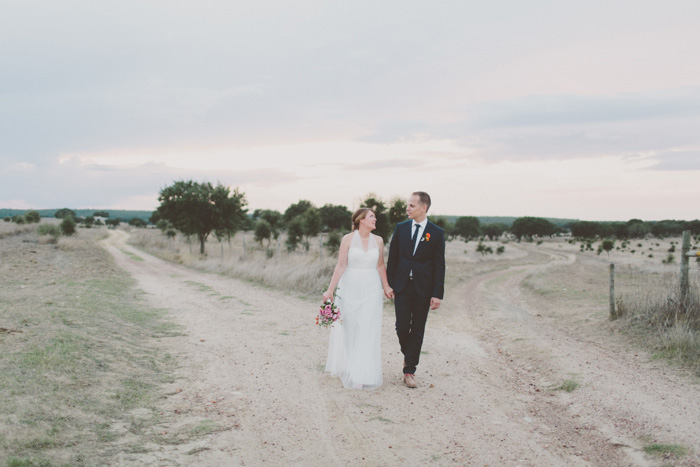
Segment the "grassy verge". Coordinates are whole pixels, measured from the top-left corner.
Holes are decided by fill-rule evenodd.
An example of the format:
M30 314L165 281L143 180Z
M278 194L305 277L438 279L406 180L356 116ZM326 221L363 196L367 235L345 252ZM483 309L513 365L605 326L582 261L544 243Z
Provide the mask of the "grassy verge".
M679 362L690 367L700 376L700 296L698 292L700 288L700 278L694 276L690 283L690 288L685 300L681 304L679 279L675 273L638 272L634 274L620 274L620 282L627 281L633 285L618 296L616 306L617 318L621 320L632 335L640 337L652 345L656 352L655 356Z
M4 262L0 267L0 277L4 283L0 311L0 371L0 465L97 465L111 462L114 454L143 442L143 438L158 421L156 406L160 383L170 380L174 362L170 355L161 350L157 338L178 334L174 326L165 320L163 311L147 307L131 278L114 266L111 257L90 238L74 239L57 247L39 242L36 233L17 234L13 244L3 243L0 247Z
M230 243L210 240L207 245L207 255L201 256L198 252L198 245L194 245L179 237L171 239L152 229L137 229L131 231L130 241L133 245L161 258L203 271L222 274L250 281L270 287L307 294L322 294L330 281L337 259L324 250L319 256L319 244L317 240L310 243L315 246L309 251L286 252L283 244L278 253L276 247L269 250L251 241L253 235L240 233ZM243 235L247 235L244 249Z

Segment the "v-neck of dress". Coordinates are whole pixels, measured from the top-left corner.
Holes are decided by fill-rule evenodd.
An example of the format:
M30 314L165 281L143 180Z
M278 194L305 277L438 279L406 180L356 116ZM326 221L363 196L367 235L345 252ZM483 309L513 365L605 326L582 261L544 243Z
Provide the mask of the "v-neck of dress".
M369 242L372 234L370 232L370 234L367 238L367 244L366 248L365 248L363 240L358 230L357 234L360 243L361 249L365 253L369 251Z

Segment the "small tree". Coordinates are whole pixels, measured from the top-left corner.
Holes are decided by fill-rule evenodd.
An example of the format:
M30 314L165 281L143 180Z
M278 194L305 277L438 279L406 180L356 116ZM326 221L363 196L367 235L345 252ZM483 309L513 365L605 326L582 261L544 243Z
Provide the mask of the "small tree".
M510 230L516 237L519 242L523 236L531 240L533 237L552 236L556 231L556 226L546 219L534 217L522 217L516 219L511 226Z
M134 227L139 228L143 228L147 226L147 222L141 218L135 217L128 221L128 224Z
M392 233L388 214L386 206L383 201L377 197L377 195L371 193L367 195L361 206L372 209L377 220L376 224L376 228L373 233L381 237L384 241L386 243L390 234Z
M471 216L464 216L458 218L455 223L455 233L460 236L466 241L478 237L480 234L480 223L478 218Z
M236 189L232 193L228 187L219 184L215 187L208 183L200 183L191 181L177 181L172 185L161 190L159 199L161 203L158 209L160 217L170 222L174 228L186 235L196 235L200 243L200 253L205 255L205 245L208 237L213 231L220 238L234 235L243 225L247 217L245 195Z
M308 251L310 242L310 238L314 237L320 233L322 222L318 209L314 208L309 208L301 217L302 227L305 238L304 247Z
M63 220L60 225L61 232L66 236L72 236L76 231L76 224L74 218L71 216L65 216Z
M24 216L26 222L29 223L39 223L41 218L39 212L32 210L33 211L28 211Z
M256 222L254 232L255 240L259 242L262 247L263 245L263 241L267 240L269 246L271 242L272 230L271 226L266 220L261 219Z
M390 203L388 214L390 229L393 233L397 224L406 220L407 218L406 207L407 209L406 200L400 197L394 197Z
M507 224L499 223L488 223L490 224L485 224L481 226L481 232L491 240L495 240L503 235L503 234L508 228Z
M289 251L295 251L299 243L302 239L303 235L303 228L302 223L300 218L295 218L287 224L287 233L286 244Z
M601 243L601 247L603 251L605 251L608 255L609 257L610 250L611 252L614 248L614 241L610 239L604 239Z
M340 245L342 241L342 237L341 233L337 231L334 231L329 234L325 246L330 255L338 252Z
M113 229L119 226L121 221L119 218L115 218L117 219L106 219L106 221L105 222L108 228L112 228Z
M347 230L351 223L351 218L352 214L345 206L339 205L326 204L318 209L322 222L322 228L326 231L343 230Z

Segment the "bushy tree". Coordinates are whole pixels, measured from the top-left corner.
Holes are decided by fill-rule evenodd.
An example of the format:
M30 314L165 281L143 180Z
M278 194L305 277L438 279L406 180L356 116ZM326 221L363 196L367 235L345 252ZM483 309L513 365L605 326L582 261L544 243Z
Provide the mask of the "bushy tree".
M289 251L295 251L303 237L303 228L301 218L297 217L292 219L287 225L287 233L286 244Z
M302 215L309 209L315 207L310 201L306 200L300 200L300 201L289 206L285 211L283 216L285 225L289 223L293 219Z
M205 255L205 247L208 236L213 232L219 237L226 235L230 236L236 233L243 224L247 216L245 195L236 189L232 193L229 187L219 184L215 187L209 182L200 183L191 181L177 181L172 185L162 189L159 197L160 205L158 209L160 217L170 222L174 228L186 235L196 235L200 243L200 253Z
M262 219L258 219L255 224L254 233L255 240L260 243L261 246L263 246L263 241L267 240L269 246L271 241L272 231L270 224L266 220Z
M25 224L26 222L26 220L24 216L22 215L15 215L12 217L12 221L15 223L20 224Z
M366 207L372 209L377 219L376 228L373 233L381 237L384 241L386 243L390 234L392 233L387 209L385 204L377 195L370 193L366 197L362 204L362 207Z
M632 219L626 222L627 232L628 238L643 238L651 232L649 224L639 219Z
M106 219L105 224L106 224L108 228L112 228L113 229L119 226L121 221L119 218L114 218L116 219Z
M61 232L66 236L72 236L76 231L76 222L72 216L63 217L63 220L60 225Z
M275 210L266 210L256 209L252 217L253 221L260 219L265 220L270 226L273 238L277 239L281 230L283 226L283 214Z
M58 210L54 213L55 218L62 219L63 219L68 216L72 217L74 219L77 217L76 212L67 208L63 208Z
M322 228L326 231L344 230L346 231L350 229L351 225L351 218L352 214L346 207L341 205L326 204L318 209L322 222Z
M135 217L128 221L128 224L134 227L139 228L143 228L147 226L147 222L141 218Z
M407 220L407 215L406 211L407 207L406 200L400 197L395 197L390 201L390 205L388 213L390 227L390 231L393 232L397 224L406 220Z
M599 234L599 223L595 222L587 221L579 221L571 224L570 228L572 236L578 239L592 239L596 238Z
M338 253L340 245L342 241L342 234L337 231L332 231L329 235L326 241L325 246L329 253L331 254Z
M478 218L471 216L464 216L458 218L455 223L455 233L460 236L466 241L478 237L480 234L480 223Z
M32 210L33 211L28 211L24 216L26 222L29 223L39 223L41 218L41 217L38 211Z
M303 233L305 237L305 247L308 252L310 239L318 235L321 231L322 221L318 209L313 207L306 210L306 212L300 217L302 226Z
M494 240L502 236L504 232L506 232L508 228L507 224L499 223L490 223L481 225L481 232L490 239Z
M109 218L109 212L105 211L97 211L93 213L93 217L98 217Z
M513 235L520 241L522 237L533 238L533 237L552 236L557 230L556 226L547 219L534 217L522 217L516 219L511 226L510 230Z
M614 248L614 241L610 239L603 239L601 243L601 247L603 251L605 251L608 255L609 257L610 250L611 252Z

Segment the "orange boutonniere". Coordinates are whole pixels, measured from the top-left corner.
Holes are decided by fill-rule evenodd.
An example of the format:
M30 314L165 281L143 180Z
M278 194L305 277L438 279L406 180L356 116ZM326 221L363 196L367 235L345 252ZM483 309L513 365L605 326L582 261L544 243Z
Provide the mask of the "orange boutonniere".
M429 241L430 239L430 233L426 233L424 237L424 239L425 241Z

